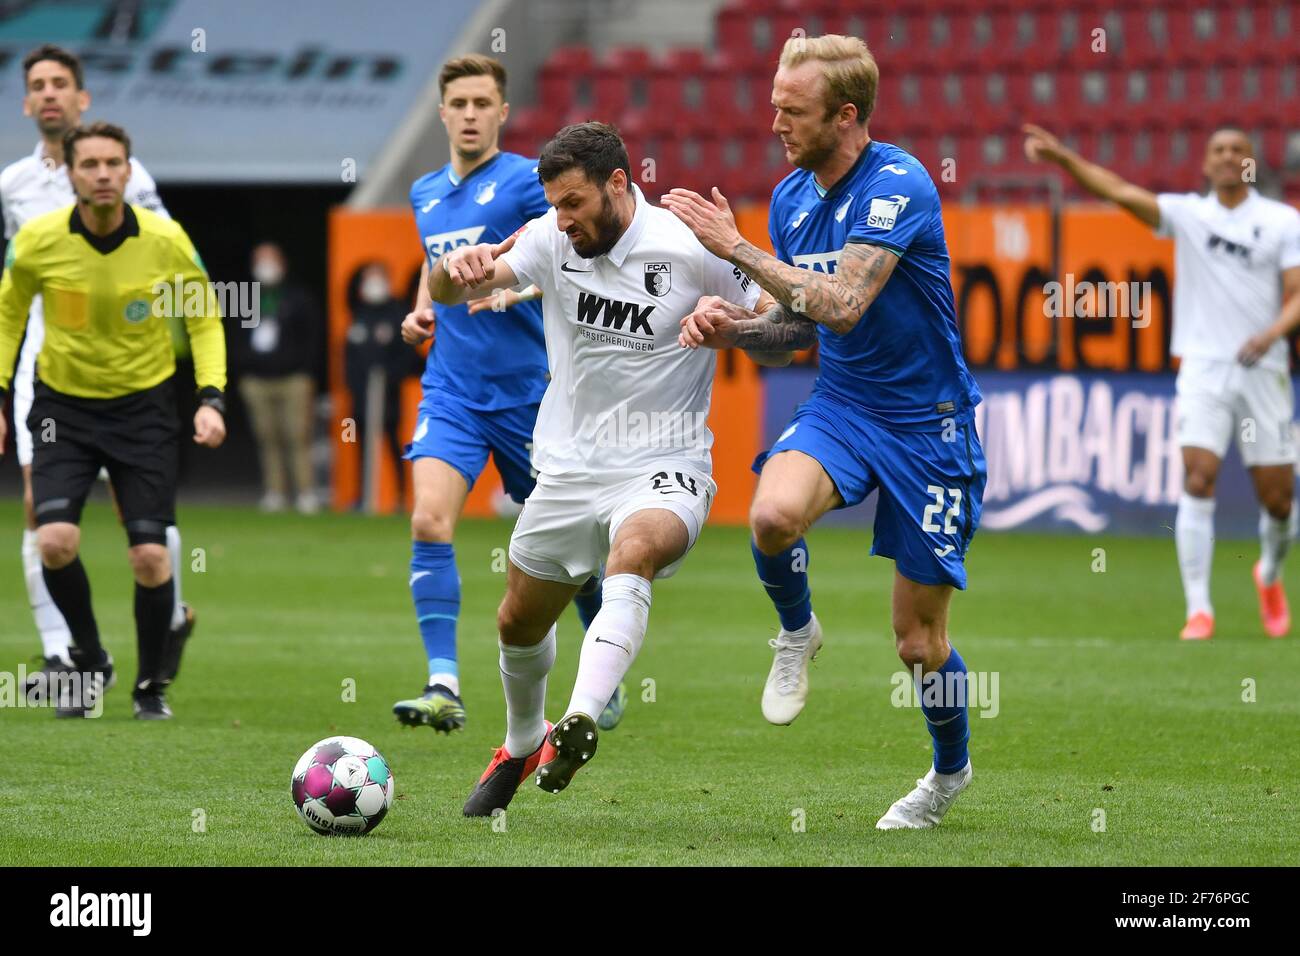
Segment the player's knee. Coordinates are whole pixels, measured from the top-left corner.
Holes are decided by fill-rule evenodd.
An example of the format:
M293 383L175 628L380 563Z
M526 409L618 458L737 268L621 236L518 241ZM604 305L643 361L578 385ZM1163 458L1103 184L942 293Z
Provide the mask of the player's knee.
M171 569L170 559L166 546L159 544L148 543L131 546L128 550L128 557L136 581L147 587L156 587L162 584L170 577Z
M1293 493L1287 489L1281 489L1269 493L1264 496L1262 503L1268 514L1275 520L1281 521L1290 519L1293 502Z
M769 556L780 554L797 541L803 530L800 518L794 511L778 502L766 500L756 500L751 507L750 524L755 543L761 552Z
M656 547L653 541L642 537L632 537L619 541L617 546L609 555L606 572L608 575L621 574L633 574L649 579L654 578L655 570Z
M529 619L521 613L520 606L507 595L498 608L497 617L498 633L503 644L526 645L536 642L535 627Z
M450 515L425 507L417 506L411 515L411 526L412 538L417 541L441 543L451 543L454 531L454 521Z
M1189 469L1185 475L1184 486L1185 491L1193 497L1202 498L1212 498L1215 490L1216 476L1213 471L1206 469Z
M23 499L24 514L27 528L35 528L35 517L34 500L30 489L27 489L24 494Z
M936 622L928 621L912 614L895 614L893 624L897 652L900 660L910 669L920 664L927 671L942 663L935 660L939 655L939 648L943 641L942 627Z
M76 559L79 547L79 530L75 525L65 524L55 524L39 527L37 533L37 541L42 563L49 568L58 569L66 566Z

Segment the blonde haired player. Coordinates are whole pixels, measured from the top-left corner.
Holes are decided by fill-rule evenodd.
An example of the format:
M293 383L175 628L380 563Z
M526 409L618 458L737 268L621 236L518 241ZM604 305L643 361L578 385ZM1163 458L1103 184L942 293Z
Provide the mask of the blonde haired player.
M1215 487L1220 465L1234 434L1260 501L1259 532L1262 553L1252 569L1264 629L1270 637L1281 638L1290 630L1290 613L1280 571L1289 546L1296 450L1292 432L1293 402L1286 336L1300 324L1300 211L1260 195L1244 174L1253 167L1253 148L1247 133L1232 127L1217 129L1208 139L1201 169L1210 186L1208 194L1154 194L1081 157L1039 126L1025 125L1025 150L1030 159L1058 164L1089 192L1115 203L1175 243L1172 353L1182 359L1177 381L1179 439L1185 468L1184 489L1178 504L1175 538L1186 602L1186 622L1180 636L1185 640L1209 640L1216 626L1210 595Z
M948 639L948 612L953 591L967 586L964 558L978 523L985 477L984 459L972 418L981 396L962 356L938 193L922 163L901 148L871 139L868 128L879 80L878 66L862 39L831 35L787 40L772 84L773 130L795 170L775 187L770 207L769 230L775 257L741 238L726 200L715 187L712 202L688 190L674 189L663 200L711 252L732 262L774 296L782 310L755 317L725 304L706 303L683 324L684 345L744 349L757 358L819 343L820 373L811 393L773 446L754 463L761 474L750 513L756 571L782 622L761 704L767 721L789 725L807 702L809 661L822 645L822 629L812 610L805 532L829 510L857 504L878 490L872 552L895 561L892 620L898 656L926 687L940 684L941 694L924 693L922 710L933 745L932 767L876 822L879 829L935 827L972 779L963 659Z

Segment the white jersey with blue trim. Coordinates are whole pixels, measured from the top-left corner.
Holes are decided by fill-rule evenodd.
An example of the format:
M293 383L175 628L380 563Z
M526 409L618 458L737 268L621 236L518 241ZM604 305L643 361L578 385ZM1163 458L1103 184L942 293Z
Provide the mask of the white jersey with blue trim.
M615 479L636 474L651 465L672 459L711 474L711 434L706 426L717 355L710 349L682 349L678 343L681 319L693 311L701 295L715 295L750 309L758 302L759 286L733 265L712 255L670 211L650 204L634 184L635 210L629 226L608 253L587 260L576 253L567 235L559 230L555 208L528 223L503 258L523 285L534 283L542 290L543 325L551 379L543 396L534 434L533 465L540 474L581 478Z

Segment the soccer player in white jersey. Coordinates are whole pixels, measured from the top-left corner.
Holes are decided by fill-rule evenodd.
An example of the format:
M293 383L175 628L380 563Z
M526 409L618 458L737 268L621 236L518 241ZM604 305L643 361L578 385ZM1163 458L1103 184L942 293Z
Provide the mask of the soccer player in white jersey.
M75 196L63 157L63 135L77 125L92 101L78 56L48 43L31 51L23 60L25 83L23 113L34 120L41 138L32 154L7 166L0 174L0 200L3 210L6 239L11 239L21 226L32 218L74 204ZM29 690L46 682L49 673L70 668L69 648L72 635L50 596L43 579L32 501L31 468L34 447L26 422L32 403L36 358L44 339L43 309L39 295L32 302L24 341L13 383L15 440L24 486L25 529L22 539L22 560L29 598L43 647L44 667L29 681ZM180 534L174 525L165 530L176 586L166 678L170 682L181 648L194 626L194 611L180 599ZM133 156L124 200L170 219L157 193L153 178Z
M1247 133L1233 127L1218 128L1208 140L1202 170L1210 186L1208 194L1154 194L1081 157L1039 126L1027 125L1025 148L1030 159L1057 163L1091 193L1115 203L1175 242L1172 353L1182 359L1177 381L1179 438L1185 469L1184 490L1178 505L1175 538L1188 612L1182 640L1211 639L1215 623L1210 594L1215 484L1222 459L1234 435L1259 499L1261 556L1252 569L1263 625L1268 636L1282 638L1290 628L1289 609L1281 578L1281 566L1289 544L1296 452L1292 432L1293 402L1286 336L1300 324L1300 211L1264 197L1252 187L1253 149Z
M535 426L533 462L539 476L512 533L506 593L498 612L500 663L507 710L507 734L464 806L466 816L484 816L506 806L527 775L548 793L561 791L597 748L597 716L632 664L646 634L653 579L670 576L680 566L706 520L716 486L711 476L711 435L705 426L715 368L714 353L678 348L679 322L708 294L752 309L760 297L760 288L739 270L708 253L672 213L652 205L631 181L627 150L613 127L592 121L563 128L542 150L537 171L551 209L503 243L459 247L443 255L429 270L429 291L434 301L450 305L493 291L533 283L542 291L543 321L550 376ZM555 622L581 585L607 558L602 608L587 629L572 697L563 716L553 727L544 718L546 681L555 658Z

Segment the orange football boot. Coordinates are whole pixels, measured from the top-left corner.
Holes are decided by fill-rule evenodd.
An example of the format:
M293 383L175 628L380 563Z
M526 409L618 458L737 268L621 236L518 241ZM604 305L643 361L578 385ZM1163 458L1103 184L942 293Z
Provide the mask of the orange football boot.
M1208 640L1213 637L1214 625L1214 617L1207 612L1202 611L1191 614L1179 636L1183 640Z
M1260 616L1266 633L1272 638L1282 638L1288 633L1290 626L1290 615L1287 599L1280 576L1270 585L1263 584L1260 568L1260 562L1256 561L1252 572L1259 599Z

